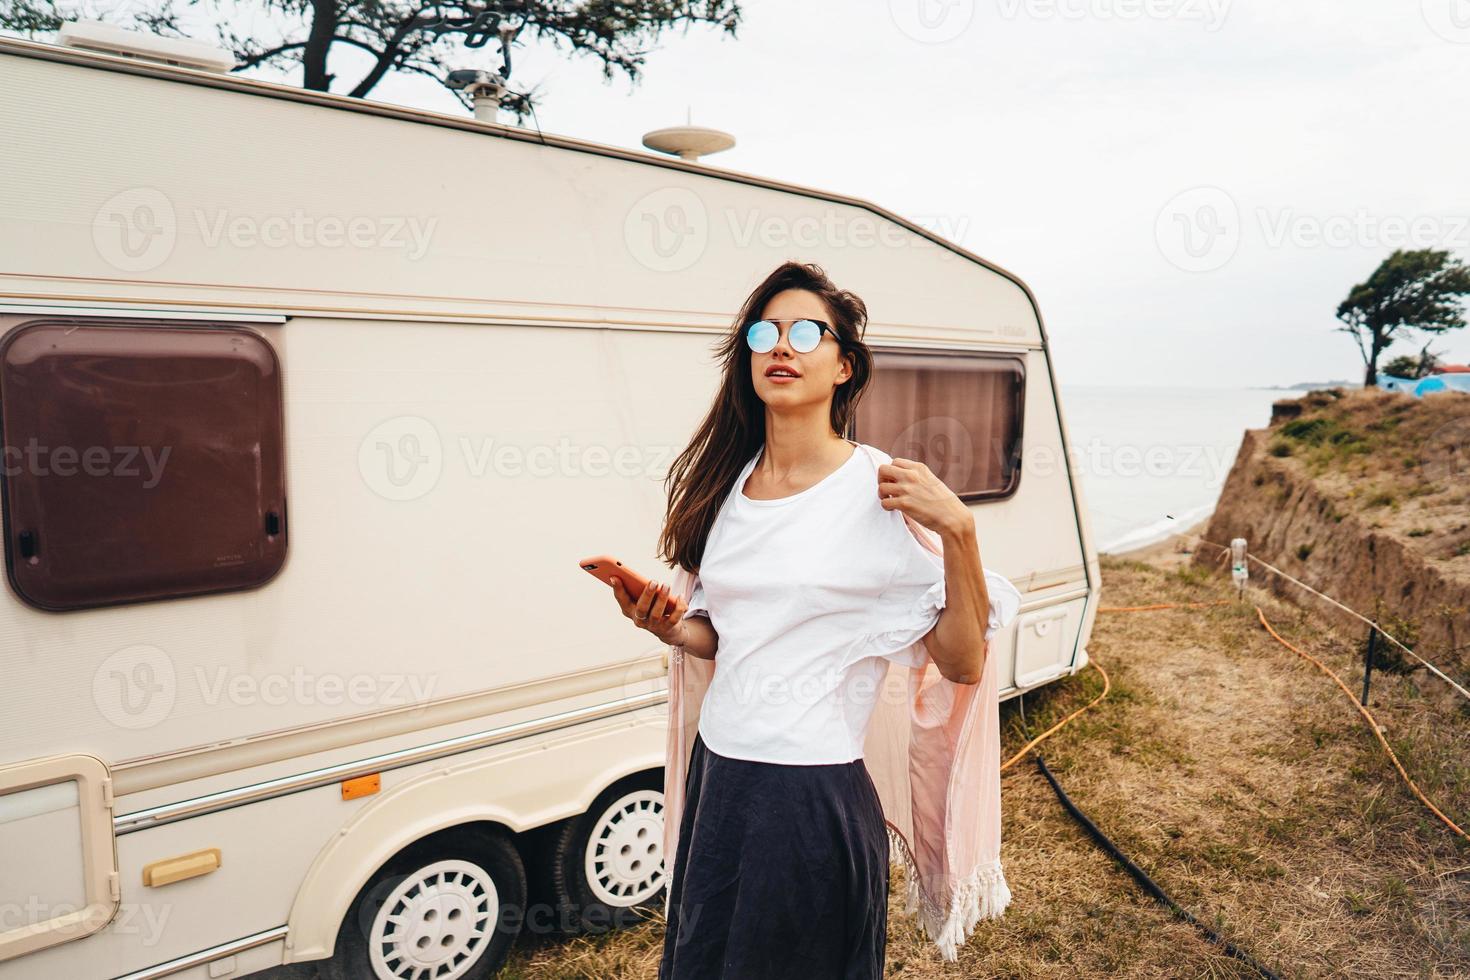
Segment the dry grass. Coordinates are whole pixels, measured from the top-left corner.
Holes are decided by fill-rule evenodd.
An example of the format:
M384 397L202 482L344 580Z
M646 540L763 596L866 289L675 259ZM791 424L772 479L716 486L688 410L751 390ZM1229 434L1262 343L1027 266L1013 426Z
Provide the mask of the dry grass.
M1470 975L1470 845L1455 837L1411 796L1345 697L1323 674L1268 637L1249 603L1186 610L1100 615L1089 649L1112 676L1111 696L1040 746L1051 768L1078 806L1183 906L1286 977L1445 977ZM1146 896L1070 821L1028 756L1004 776L1004 860L1014 898L1004 918L981 924L955 964L944 963L900 911L900 871L891 879L889 977L1242 977L1255 975ZM1435 802L1462 825L1470 821L1470 713L1421 672L1375 675L1372 705L1406 767ZM617 934L522 945L502 975L511 978L650 978L656 975L664 925L657 919ZM1234 595L1227 582L1195 569L1104 558L1105 605L1206 600ZM1352 688L1362 683L1355 643L1281 601L1251 590L1278 633L1327 662ZM1030 731L1038 731L1096 695L1101 679L1089 670L1025 698ZM1001 712L1007 756L1025 742L1018 700Z

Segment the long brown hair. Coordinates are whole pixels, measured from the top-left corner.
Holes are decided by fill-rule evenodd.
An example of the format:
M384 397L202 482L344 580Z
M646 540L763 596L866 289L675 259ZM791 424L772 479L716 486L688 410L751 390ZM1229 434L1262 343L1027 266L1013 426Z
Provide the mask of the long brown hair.
M799 289L818 294L829 312L830 325L837 333L853 370L848 380L834 388L829 421L835 434L848 434L860 398L872 374L873 357L863 338L868 317L865 303L851 291L838 289L818 264L788 261L776 268L745 300L730 331L716 350L723 364L723 378L712 406L687 447L674 460L665 481L668 503L658 556L693 572L698 570L708 536L721 505L745 463L763 446L765 435L765 406L756 393L751 379L750 350L744 338L744 326L760 316L768 302L782 290Z

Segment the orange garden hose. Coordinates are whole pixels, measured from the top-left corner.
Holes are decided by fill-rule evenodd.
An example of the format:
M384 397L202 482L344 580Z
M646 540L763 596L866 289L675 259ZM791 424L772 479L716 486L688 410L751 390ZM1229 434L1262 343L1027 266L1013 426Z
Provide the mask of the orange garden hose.
M1036 757L1038 770L1049 783L1064 807L1088 832L1097 843L1154 898L1200 931L1211 941L1248 966L1266 980L1279 980L1278 974L1201 922L1171 898L1141 869L1124 855L1110 839L1072 802L1037 752ZM1390 758L1399 774L1422 803L1456 834L1469 841L1470 836L1435 806L1412 780L1383 735L1372 713L1357 700L1338 675L1318 659L1295 646L1278 634L1267 620L1262 609L1256 605L1256 611L1262 625L1274 639L1314 665L1330 677L1369 723L1374 735ZM1044 740L1104 699L1110 691L1110 678L1095 657L1088 661L1103 677L1103 689L1096 697L1029 741L1000 766L1002 773L1017 762ZM1226 599L1207 602L1161 603L1137 606L1099 607L1099 612L1136 612L1232 604L1235 600Z
M1089 665L1095 668L1103 678L1103 689L1092 701L1073 712L1026 744L1000 766L1002 772L1017 762L1030 750L1084 712L1090 709L1106 697L1110 689L1110 678L1095 657L1090 657ZM1099 612L1119 612L1148 611L1190 606L1207 606L1231 603L1235 600L1224 599L1207 602L1187 603L1162 603L1149 605L1128 607L1099 607Z
M1062 806L1084 829L1097 845L1115 861L1143 890L1171 912L1198 930L1206 939L1246 965L1265 980L1280 980L1280 976L1249 953L1227 939L1219 931L1206 924L1169 896L1167 892L1123 852L1069 797L1038 751L1035 756L1038 771L1050 785ZM1022 758L1042 741L1106 697L1111 687L1109 675L1094 658L1089 662L1103 677L1103 689L1093 700L1070 714L1025 745L1001 766L1002 772ZM1138 608L1143 609L1171 608L1173 603Z
M1374 716L1365 706L1361 705L1337 674L1316 658L1298 648L1282 637L1272 628L1258 605L1256 610L1263 626L1276 640L1326 673L1348 697L1358 711L1368 721L1371 730L1389 756L1398 772L1421 802L1455 833L1469 841L1470 835L1442 812L1429 800L1407 773L1382 733Z
M1262 625L1278 642L1313 664L1330 677L1349 699L1357 710L1368 722L1371 730L1392 762L1401 777L1420 801L1455 834L1470 842L1470 835L1433 804L1408 774L1382 733L1374 715L1356 699L1338 675L1318 659L1298 648L1282 637L1272 628L1260 607L1256 606L1256 611ZM1102 675L1104 684L1102 692L1090 702L1070 714L1025 745L1001 765L1002 773L1042 741L1105 698L1110 690L1110 679L1094 656L1089 663ZM1099 612L1132 612L1227 604L1235 600L1225 599L1208 602L1178 603L1162 603L1138 606L1099 607Z
M1246 552L1246 558L1360 621L1373 629L1375 633L1394 645L1407 656L1416 661L1433 675L1452 688L1465 699L1470 700L1470 690L1453 680L1442 670L1421 656L1373 620L1253 554ZM1227 555L1231 552L1224 546L1197 536L1199 542L1220 549Z
M1095 705L1106 696L1110 688L1110 680L1107 674L1096 660L1092 658L1089 663L1102 675L1104 684L1102 692L1090 702L1070 714L1038 736L1030 741L1009 759L1004 762L1000 768L1002 772L1019 760L1029 751L1046 738L1061 728L1073 719Z
M1227 599L1204 602L1178 603L1162 603L1138 606L1125 606L1099 607L1098 612L1127 612L1159 610L1172 608L1210 606L1226 604L1231 604L1235 600Z

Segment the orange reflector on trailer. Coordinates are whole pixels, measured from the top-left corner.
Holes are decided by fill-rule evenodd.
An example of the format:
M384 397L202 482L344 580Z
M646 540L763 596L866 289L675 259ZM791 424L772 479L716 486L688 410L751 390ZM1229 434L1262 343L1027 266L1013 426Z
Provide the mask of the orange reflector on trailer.
M373 774L346 780L341 783L342 800L350 800L375 794L380 791L380 774Z

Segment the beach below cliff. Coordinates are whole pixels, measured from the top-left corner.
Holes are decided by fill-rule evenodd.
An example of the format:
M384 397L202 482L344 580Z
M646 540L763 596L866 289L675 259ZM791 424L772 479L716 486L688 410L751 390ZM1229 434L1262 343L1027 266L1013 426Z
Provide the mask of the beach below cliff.
M1192 561L1197 539L1204 534L1210 522L1210 515L1206 515L1187 527L1172 533L1164 539L1134 548L1113 553L1109 553L1109 557L1127 561L1140 561L1169 571Z

